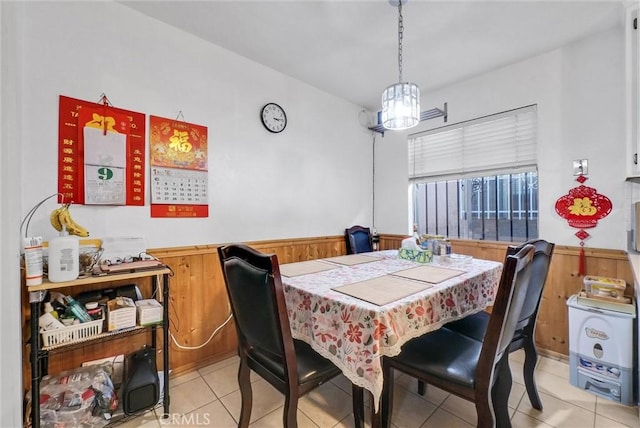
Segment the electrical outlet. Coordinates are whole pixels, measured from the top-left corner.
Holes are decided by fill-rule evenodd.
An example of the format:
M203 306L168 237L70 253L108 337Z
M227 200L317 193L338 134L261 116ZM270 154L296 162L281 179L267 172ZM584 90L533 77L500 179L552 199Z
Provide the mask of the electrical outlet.
M588 173L588 161L587 159L584 159L580 160L574 160L573 163L573 175L576 176L583 175L587 175Z

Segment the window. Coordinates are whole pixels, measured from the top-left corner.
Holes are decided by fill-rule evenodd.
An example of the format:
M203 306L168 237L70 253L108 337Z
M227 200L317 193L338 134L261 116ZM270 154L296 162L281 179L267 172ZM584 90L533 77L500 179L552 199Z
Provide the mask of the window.
M467 239L519 242L538 237L538 192L536 162L536 110L534 106L498 114L413 135L409 138L409 172L414 223L418 226L418 232Z

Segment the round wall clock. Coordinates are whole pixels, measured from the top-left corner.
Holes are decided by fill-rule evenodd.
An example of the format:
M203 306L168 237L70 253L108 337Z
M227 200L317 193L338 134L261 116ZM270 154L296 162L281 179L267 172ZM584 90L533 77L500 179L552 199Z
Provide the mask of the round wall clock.
M262 108L261 115L261 119L263 124L267 130L273 133L277 133L282 132L285 128L287 124L287 118L285 112L282 107L277 104L273 103L268 103Z

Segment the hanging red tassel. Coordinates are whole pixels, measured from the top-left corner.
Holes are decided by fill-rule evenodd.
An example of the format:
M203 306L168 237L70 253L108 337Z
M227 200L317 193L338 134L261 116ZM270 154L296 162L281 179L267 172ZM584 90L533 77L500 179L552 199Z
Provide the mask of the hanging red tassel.
M583 245L585 244L581 242L580 244L581 246L579 257L579 266L578 275L580 276L584 276L586 272L586 259Z

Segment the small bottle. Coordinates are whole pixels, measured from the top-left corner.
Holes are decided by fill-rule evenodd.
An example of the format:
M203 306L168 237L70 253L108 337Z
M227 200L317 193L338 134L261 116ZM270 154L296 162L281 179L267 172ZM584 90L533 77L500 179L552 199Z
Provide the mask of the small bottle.
M44 312L46 313L50 313L54 318L59 319L59 315L58 313L53 307L51 303L52 302L45 302L44 305Z
M415 240L417 245L420 246L421 242L420 236L419 236L418 232L418 228L417 224L414 224L413 227L413 235L412 235Z
M70 296L65 296L65 301L68 307L75 317L81 322L89 322L94 320L91 317L81 305L74 299Z
M59 321L50 313L45 313L39 317L39 326L42 330L46 331L55 329L64 328L64 325Z
M378 251L379 247L379 236L376 228L373 228L372 233L372 246L374 251Z

